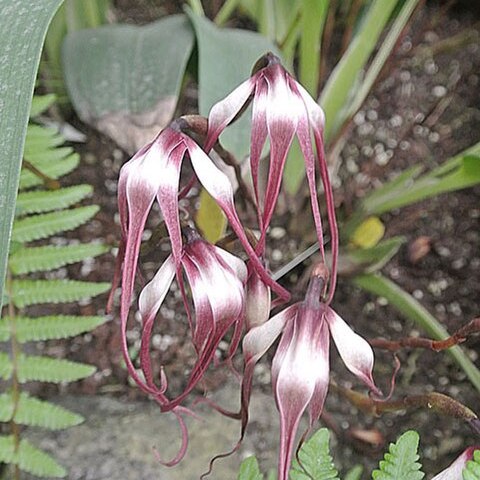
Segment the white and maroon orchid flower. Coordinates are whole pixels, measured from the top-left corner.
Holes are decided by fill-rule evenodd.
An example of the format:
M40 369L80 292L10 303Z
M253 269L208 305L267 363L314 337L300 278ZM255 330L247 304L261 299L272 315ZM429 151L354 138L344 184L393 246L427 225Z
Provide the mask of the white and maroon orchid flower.
M243 325L245 305L245 285L247 278L247 270L243 261L229 253L204 241L195 230L188 227L182 230L186 239L181 252L180 263L188 284L193 303L193 313L189 307L182 274L176 276L182 292L192 331L192 341L198 357L190 375L188 383L184 391L171 401L165 394L168 382L162 370L160 387L156 387L153 377L149 351L152 329L158 312L169 290L176 273L175 259L172 254L167 258L151 281L143 288L139 298L139 310L142 321L142 332L140 356L140 362L147 386L153 391L164 412L170 410L179 405L198 383L214 358L219 343L231 327L237 329L238 324Z
M332 337L340 355L347 368L376 393L380 393L373 380L372 373L374 361L373 350L365 340L353 331L339 315L321 299L324 292L326 280L326 267L320 264L314 271L304 301L288 307L265 323L251 329L246 335L243 342L243 352L245 359L245 369L242 387L242 435L248 416L248 407L254 366L281 334L281 339L272 363L272 383L275 397L281 420L281 439L278 472L278 480L287 480L290 466L296 432L303 412L308 408L310 423L310 427L317 421L322 411L328 388L329 376L329 344Z
M469 447L448 467L444 470L431 479L434 480L462 480L470 477L463 476L462 472L467 464L467 462L473 459L474 453L475 451L480 450L480 444L479 446Z
M336 266L338 246L338 236L334 208L333 196L324 153L323 140L324 114L321 108L298 82L285 70L276 56L270 53L260 59L255 68L256 72L224 99L212 107L209 116L208 133L205 145L206 151L211 149L224 129L230 124L253 96L250 156L250 163L261 235L257 248L257 253L263 254L266 234L278 198L286 157L296 134L304 157L311 200L311 204L320 250L324 261L322 222L318 203L315 173L315 160L317 160L324 188L332 245L332 259L330 289L328 303L332 300L336 279ZM259 188L259 166L262 150L268 138L270 153L269 171L265 193L261 195ZM312 144L311 134L313 134L316 153Z

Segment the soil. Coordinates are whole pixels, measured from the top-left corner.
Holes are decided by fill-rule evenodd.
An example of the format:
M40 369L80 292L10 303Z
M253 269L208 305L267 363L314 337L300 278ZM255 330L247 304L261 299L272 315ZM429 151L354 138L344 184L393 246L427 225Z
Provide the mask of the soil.
M403 36L393 57L363 108L355 117L342 152L336 187L336 199L341 217L348 215L365 194L409 166L420 165L430 169L480 140L480 35L478 11L460 7L452 8L439 17L440 7L432 2L419 11ZM387 236L402 235L408 240L397 256L382 269L383 273L417 298L451 333L480 314L480 191L478 187L443 195L382 216ZM337 430L335 459L343 467L367 462L369 468L379 460L379 451L406 429L415 428L420 435L425 472L435 472L446 465L465 447L479 441L463 422L423 410L410 411L373 418L359 412L334 392L330 392L326 404L327 422ZM92 223L71 234L83 241L99 239L115 248L119 237L116 201L116 183L120 167L129 158L113 142L73 119L73 123L88 135L86 143L77 148L82 158L81 168L68 177L67 184L90 183L96 188L93 201L102 208ZM99 371L91 378L62 389L87 394L113 394L139 399L141 395L129 382L121 361L119 321L114 314L111 321L92 332L68 342L54 342L42 345L45 352L96 365ZM434 391L445 393L480 413L480 396L447 354L414 350L400 352L402 367L397 378L395 397ZM415 324L405 319L383 299L374 297L356 288L345 278L340 278L333 307L366 338L382 337L391 339L424 333ZM165 366L173 390L178 391L186 381L185 370L196 360L189 341L187 324L172 297L162 311L163 318L153 341L154 357ZM280 215L272 232L272 270L283 264L308 245L308 221L301 231L288 212ZM144 23L164 14L179 11L176 2L136 2L117 0L118 17L123 21ZM114 256L108 253L94 262L68 268L72 277L109 282L113 276ZM387 391L393 363L391 356L378 351L375 375L382 388ZM332 377L341 385L359 387L333 351L332 356ZM364 442L354 442L346 433L349 427L380 434L378 449ZM72 306L70 311L85 314L104 314L106 299L104 295L82 306ZM203 387L211 391L220 387L230 372L216 370L208 374ZM269 368L265 365L260 367L255 387L270 392ZM473 336L463 346L477 366L480 338ZM162 253L148 256L143 262L148 277L161 262ZM302 291L294 286L302 276L302 266L284 280L299 297ZM427 247L422 257L414 262L409 253L419 238ZM133 345L138 344L139 324L134 320L129 337ZM261 460L268 454L260 449L257 453ZM53 392L51 387L40 392L47 396Z

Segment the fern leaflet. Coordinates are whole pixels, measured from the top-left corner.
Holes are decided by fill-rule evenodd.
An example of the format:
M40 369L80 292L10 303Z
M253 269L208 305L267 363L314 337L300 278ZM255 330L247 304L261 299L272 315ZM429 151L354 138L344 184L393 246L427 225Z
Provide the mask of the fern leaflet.
M20 308L30 305L42 303L60 303L71 302L93 297L107 291L110 287L110 283L97 283L67 280L16 280L12 282L12 295L14 304Z
M28 161L38 168L42 169L48 164L56 163L61 160L72 155L76 155L72 147L61 147L51 150L42 150L30 152L24 156Z
M30 381L38 381L55 383L66 382L70 382L85 378L94 373L96 369L92 366L62 359L56 359L47 357L35 356L29 356L21 355L18 360L18 371L17 369L18 380L22 383Z
M35 447L29 442L26 440L21 440L19 450L14 457L14 461L11 463L17 463L22 470L37 476L42 477L64 478L67 474L66 470L54 460L51 456Z
M67 265L81 261L87 258L91 258L107 252L109 247L101 244L88 243L90 244L80 244L64 246L55 246L51 245L38 247L21 248L13 252L10 256L9 265L13 273L17 275L40 271L46 271L56 269L61 267Z
M0 352L0 378L7 380L11 377L13 369L13 366L11 362L10 358L8 354L3 352Z
M475 450L473 456L473 460L468 461L462 473L463 477L463 480L480 480L480 450Z
M291 480L338 480L338 473L332 461L329 449L329 431L324 428L314 434L301 448L299 454L300 463L296 460L294 460L290 476Z
M55 99L55 94L47 94L45 95L34 95L31 106L30 117L35 117L42 113L46 110L54 103Z
M23 343L31 341L41 341L66 338L75 336L85 332L90 331L107 321L107 317L99 316L62 316L49 316L33 318L23 317L19 317L15 318L15 323L16 337L18 342ZM0 320L0 341L7 341L10 337L10 331L8 327L8 317Z
M83 199L93 192L93 188L89 185L76 185L78 186L66 187L51 191L38 191L22 192L18 195L16 203L16 214L21 215L53 211L70 207Z
M45 175L51 178L56 179L73 171L79 165L80 157L76 154L72 154L64 159L56 162L46 164L40 168L41 172ZM20 176L20 180L19 187L21 190L40 185L43 183L42 179L30 171L22 169ZM28 156L24 157L28 159Z
M46 238L58 233L74 229L81 225L94 216L98 211L100 207L93 205L81 207L63 211L36 215L19 220L14 223L12 234L12 240L19 242L29 242L35 240Z
M373 480L420 480L424 478L424 473L420 471L421 464L417 462L419 457L417 453L419 440L418 434L413 431L408 431L401 436L395 444L390 444L389 448L389 452L385 454L384 459L379 464L379 470L374 470L372 474Z
M56 128L42 126L33 124L29 124L28 127L24 150L27 155L29 151L44 150L51 148L54 148L60 145L65 141L63 137Z
M263 480L264 476L261 473L259 467L258 462L255 456L251 456L242 461L237 479L238 480Z

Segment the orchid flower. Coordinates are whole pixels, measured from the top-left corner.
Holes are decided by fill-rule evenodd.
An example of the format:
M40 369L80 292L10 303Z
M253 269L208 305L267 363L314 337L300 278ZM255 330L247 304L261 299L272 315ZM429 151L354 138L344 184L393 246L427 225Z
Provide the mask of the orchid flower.
M194 316L190 313L182 277L178 277L188 315L192 332L192 339L198 358L190 376L189 381L184 391L173 400L169 400L164 393L167 386L166 375L162 373L160 387L156 387L154 383L149 353L150 339L155 319L174 278L176 270L173 254L167 258L151 281L143 289L139 298L139 310L142 321L142 332L140 356L141 367L148 387L156 392L155 395L164 412L178 406L199 381L212 361L219 343L229 329L243 323L245 304L245 285L247 278L247 270L243 261L229 253L204 241L195 230L188 227L183 229L186 240L181 255L180 262L189 285L193 301Z
M463 476L462 473L468 461L473 460L474 452L480 450L480 446L473 447L468 447L451 465L431 479L434 480L460 480L465 479L470 477Z
M243 352L245 359L245 369L242 387L242 436L248 415L248 408L253 370L255 365L281 333L281 338L272 363L272 383L276 401L280 414L281 437L278 470L278 480L287 480L290 466L296 432L303 412L308 408L310 428L318 419L322 411L329 384L329 343L332 336L340 355L347 368L376 393L380 393L374 382L372 375L374 360L373 350L365 340L353 331L341 317L326 303L321 300L327 279L326 267L321 263L314 269L304 301L288 307L265 323L251 329L246 335L243 342Z
M222 132L236 117L253 95L250 162L254 191L257 203L257 212L261 234L256 253L263 254L266 234L278 198L285 161L295 135L297 136L304 158L311 200L311 204L322 260L325 261L322 224L318 202L315 174L315 160L317 159L326 199L328 219L332 244L332 259L330 289L327 304L331 301L335 287L338 244L338 237L332 190L328 174L323 145L324 114L320 106L312 99L308 93L283 67L275 55L269 53L257 62L254 74L225 98L213 106L209 114L207 139L205 145L206 152L212 148ZM259 166L261 154L268 137L270 148L270 164L265 194L261 197L259 189ZM313 147L311 137L312 132L315 144L316 154Z

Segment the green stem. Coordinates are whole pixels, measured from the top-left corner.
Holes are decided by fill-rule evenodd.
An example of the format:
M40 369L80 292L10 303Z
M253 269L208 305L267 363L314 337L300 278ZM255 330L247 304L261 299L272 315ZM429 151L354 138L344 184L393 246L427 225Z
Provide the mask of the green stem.
M214 19L215 23L220 26L224 24L230 17L240 2L240 0L226 0L226 2L224 3Z
M188 0L189 5L193 12L197 15L203 17L205 16L205 13L202 5L201 0Z
M442 340L449 337L448 333L442 325L417 301L409 294L403 290L396 284L380 274L368 274L355 277L353 281L356 285L369 292L385 298L406 317L412 320L434 338L438 340ZM463 370L476 389L480 392L480 372L467 356L461 347L457 345L446 350Z

